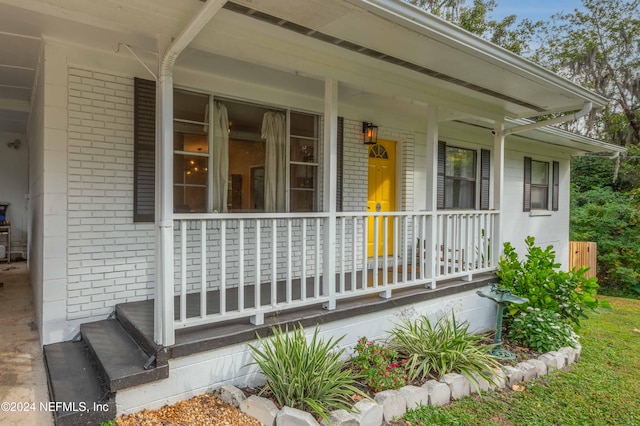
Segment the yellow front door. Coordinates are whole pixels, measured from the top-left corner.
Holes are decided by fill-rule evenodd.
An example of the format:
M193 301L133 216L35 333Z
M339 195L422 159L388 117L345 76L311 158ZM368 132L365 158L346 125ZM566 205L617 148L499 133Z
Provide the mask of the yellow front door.
M396 147L395 142L389 141L379 140L377 144L369 146L368 171L368 212L391 212L395 210L395 155ZM374 244L377 244L377 255L381 257L384 253L383 241L384 243L384 230L382 217L378 221L378 239L374 242L374 219L369 217L368 230L368 257L374 256ZM393 222L391 219L388 224L387 245L387 254L393 254L393 234L392 230Z

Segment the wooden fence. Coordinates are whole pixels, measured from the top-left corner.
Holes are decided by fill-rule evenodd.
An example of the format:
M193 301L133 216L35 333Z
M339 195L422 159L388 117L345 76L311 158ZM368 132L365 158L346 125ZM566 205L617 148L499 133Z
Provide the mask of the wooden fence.
M570 242L569 265L570 269L579 268L583 266L589 267L589 271L587 273L587 277L596 277L597 255L597 244L594 242Z

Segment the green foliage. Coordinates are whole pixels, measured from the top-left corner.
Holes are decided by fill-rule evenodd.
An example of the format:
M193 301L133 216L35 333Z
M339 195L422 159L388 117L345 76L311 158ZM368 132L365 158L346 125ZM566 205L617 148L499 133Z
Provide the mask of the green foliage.
M315 413L328 420L328 414L331 409L339 409L352 410L351 396L355 393L364 396L362 392L353 386L354 379L358 377L339 360L345 350L335 350L342 337L325 341L318 338L319 330L317 326L309 343L301 325L289 332L288 327L273 327L273 338L266 340L258 338L260 348L249 345L254 361L261 369L267 380L267 387L273 394L275 400L280 404Z
M526 346L540 352L547 352L568 346L577 347L578 343L578 337L568 323L562 320L560 314L544 309L530 307L525 311L520 313L510 321L509 334L509 338Z
M630 295L635 291L640 282L640 233L638 229L640 218L639 199L637 190L629 192L617 192L608 187L603 187L579 193L572 193L570 238L575 241L592 241L597 243L598 278L603 285L603 291L609 294L619 294Z
M543 25L540 21L535 22L525 19L516 23L516 15L511 15L499 20L493 19L490 14L499 4L494 0L472 0L468 7L465 0L407 0L407 1L468 31L517 54L521 54L529 50L532 38Z
M466 322L458 323L454 315L450 317L442 317L434 327L426 316L422 316L417 321L404 320L390 331L389 347L408 360L412 375L427 378L432 376L438 379L447 373L456 372L462 373L477 387L477 381L473 374L477 374L485 380L492 381L491 369L498 365L494 358L489 355L492 345L479 345L482 337L468 333L469 324Z
M364 377L367 385L375 392L391 389L398 389L406 384L407 380L407 359L399 360L398 353L385 346L374 341L367 341L366 337L362 337L358 341L355 348L356 356L352 358L352 362L360 371Z
M521 261L513 246L508 241L504 245L504 254L499 260L497 274L500 279L500 286L509 290L514 294L528 299L528 302L520 305L511 304L508 311L509 315L513 316L521 312L526 312L529 307L558 313L563 320L573 322L576 326L580 326L580 320L587 317L585 310L594 310L601 305L595 297L599 286L596 279L586 277L587 268L567 272L558 270L561 265L555 262L555 253L551 245L543 249L535 245L535 239L530 236L525 239L527 250L526 258ZM607 306L606 302L602 304L603 308ZM506 317L507 325L510 318Z
M110 421L102 422L101 421L100 426L117 426L117 421L115 420L108 420Z
M526 390L522 392L499 392L483 394L483 399L468 397L443 407L420 407L414 410L408 410L404 417L414 425L464 425L485 426L508 425L518 426L567 425L640 425L640 408L638 374L640 367L640 336L633 331L637 327L640 316L640 301L627 299L611 298L614 311L592 316L584 322L581 334L582 351L579 362L575 363L569 371L555 372L540 379L525 383Z
M640 2L636 0L583 0L580 8L567 13L560 13L553 16L553 22L546 30L543 42L536 53L537 61L584 87L588 88L612 101L601 114L592 114L587 121L587 126L576 125L573 130L580 131L588 130L590 135L623 145L640 144L640 88L637 71L640 64Z

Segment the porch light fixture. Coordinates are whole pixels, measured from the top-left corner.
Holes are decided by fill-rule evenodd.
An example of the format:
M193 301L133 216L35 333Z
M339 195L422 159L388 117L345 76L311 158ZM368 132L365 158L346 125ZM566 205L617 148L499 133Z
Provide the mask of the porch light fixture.
M378 126L376 126L372 123L362 122L362 128L364 143L366 145L373 145L377 143Z

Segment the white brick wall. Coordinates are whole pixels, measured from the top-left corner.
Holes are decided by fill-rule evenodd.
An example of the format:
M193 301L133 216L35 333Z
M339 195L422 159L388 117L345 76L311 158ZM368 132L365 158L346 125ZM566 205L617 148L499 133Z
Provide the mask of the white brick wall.
M69 68L68 81L68 254L67 320L104 318L117 303L146 299L152 296L154 283L154 252L155 240L152 224L134 224L133 218L133 79L114 75L76 68Z

